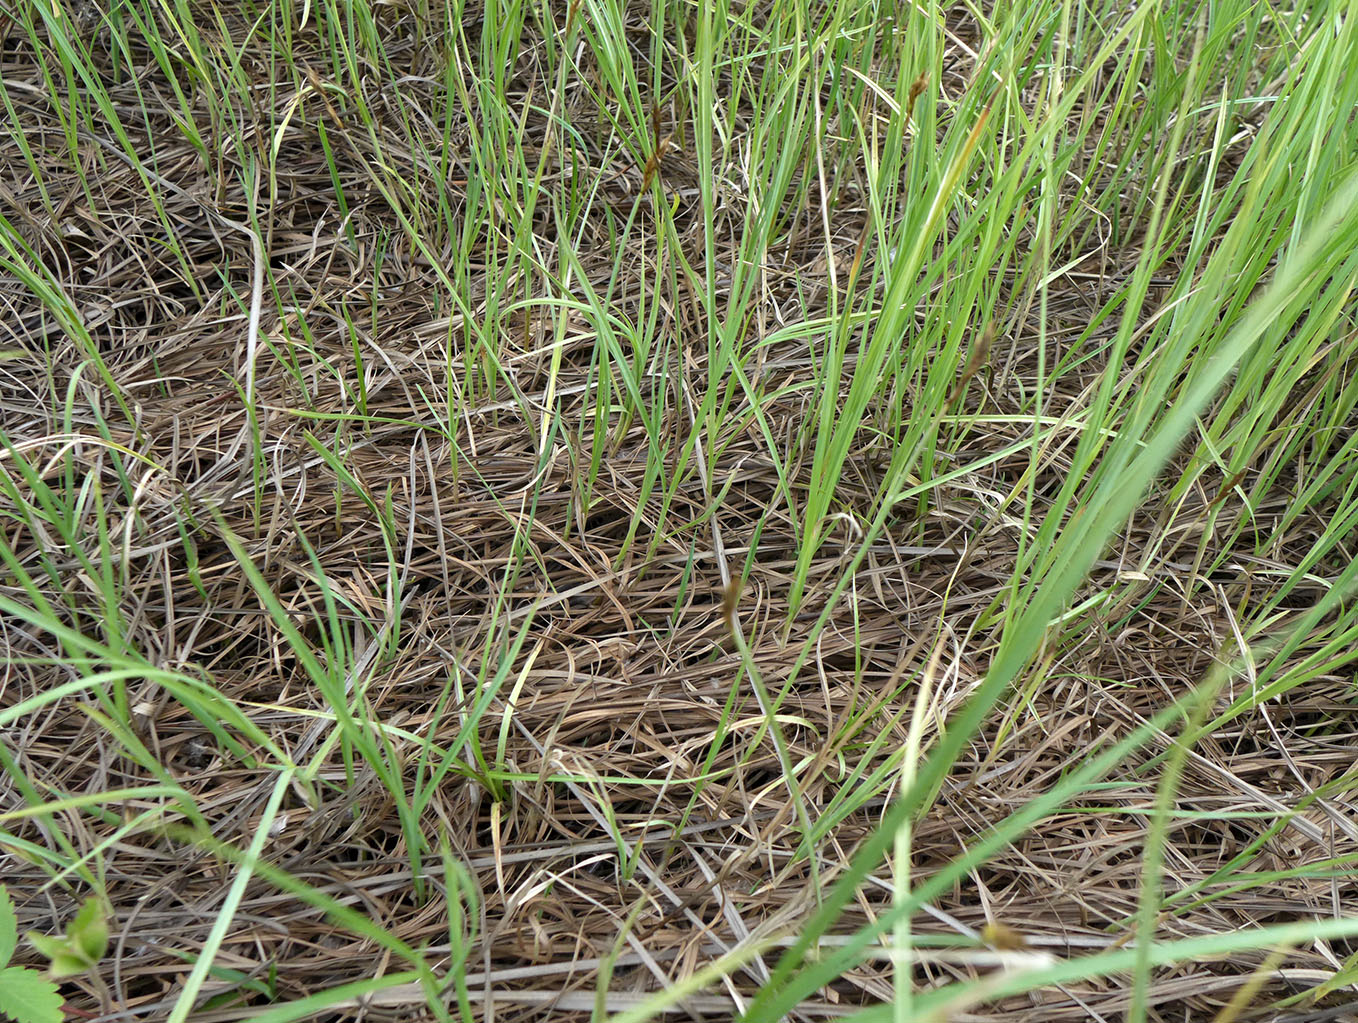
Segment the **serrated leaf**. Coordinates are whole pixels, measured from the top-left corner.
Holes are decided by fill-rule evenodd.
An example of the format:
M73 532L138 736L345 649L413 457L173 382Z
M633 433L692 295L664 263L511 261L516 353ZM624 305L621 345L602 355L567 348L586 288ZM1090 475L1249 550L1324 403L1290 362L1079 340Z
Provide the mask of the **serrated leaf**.
M12 900L5 886L0 885L0 967L6 966L12 957L17 943L17 917Z
M20 967L10 967L0 971L0 1013L8 1016L17 1023L61 1023L63 1016L62 1008L63 1000L56 985L41 975L38 971Z
M72 951L84 959L86 968L92 967L102 959L107 950L109 935L108 923L102 901L96 896L91 896L85 902L78 914L68 927L66 932L71 944Z

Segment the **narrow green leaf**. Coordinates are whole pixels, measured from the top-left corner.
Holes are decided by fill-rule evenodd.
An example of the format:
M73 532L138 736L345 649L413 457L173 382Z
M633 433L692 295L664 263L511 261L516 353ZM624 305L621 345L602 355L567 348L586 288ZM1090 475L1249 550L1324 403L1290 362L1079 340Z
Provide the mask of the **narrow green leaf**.
M17 917L12 900L5 886L0 885L0 967L6 966L12 957L17 943Z

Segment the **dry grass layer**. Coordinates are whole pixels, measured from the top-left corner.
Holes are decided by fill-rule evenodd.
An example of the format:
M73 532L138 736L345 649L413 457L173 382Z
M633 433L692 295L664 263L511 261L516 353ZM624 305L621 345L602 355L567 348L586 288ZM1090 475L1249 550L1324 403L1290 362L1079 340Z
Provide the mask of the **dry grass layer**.
M39 587L28 593L11 566L0 585L14 601L48 600L73 628L160 667L205 679L299 765L324 752L312 806L294 784L264 846L264 859L447 966L449 906L438 852L420 860L434 898L420 898L397 802L376 769L330 744L329 708L285 622L387 729L387 768L429 791L414 823L435 851L442 835L475 882L468 992L478 1019L587 1018L602 981L615 1010L756 935L792 935L895 793L891 777L871 777L905 747L921 672L934 679L923 742L930 743L987 672L1031 541L1011 499L1028 485L1037 522L1065 483L1078 430L1050 435L1034 464L1032 395L1045 387L1042 416L1075 421L1110 368L1103 343L1071 357L1090 316L1127 284L1141 251L1137 230L1105 229L1049 287L1046 312L1005 278L994 283L1010 314L958 403L935 474L980 464L896 509L820 634L816 622L861 539L891 457L887 432L865 429L847 462L801 608L788 604L800 544L799 496L813 486L807 381L819 371L809 335L785 328L830 315L831 286L843 289L869 213L852 165L824 224L816 186L805 191L747 300L745 373L763 398L757 417L733 382L729 408L686 450L711 365L706 309L675 265L707 261L695 152L675 106L660 108L661 133L679 132L652 189L624 131L602 118L587 54L559 97L563 143L546 152L540 194L588 196L568 238L545 198L532 215L533 261L554 267L566 245L579 257L569 283L523 273L507 207L459 237L475 163L430 169L408 139L443 135L457 154L482 111L457 104L450 124L407 122L441 105L440 27L395 6L376 8L390 68L367 68L373 132L319 92L333 59L312 29L292 40L297 76L270 67L264 38L222 10L256 106L235 111L244 135L204 139L210 162L174 126L174 82L132 34L131 64L113 68L106 29L90 28L92 62L152 180L141 177L101 111L69 123L17 18L0 16L0 74L46 195L12 132L0 160L0 204L11 228L69 296L94 348L78 343L28 281L5 275L0 401L13 491L40 508L45 490L81 495L62 530L29 514L0 517L0 539ZM1178 491L1174 471L1151 492L1076 597L1077 607L950 772L912 834L914 876L927 877L1040 792L1092 747L1126 735L1241 650L1239 625L1287 584L1284 607L1304 607L1354 553L1343 541L1299 586L1288 580L1345 495L1320 496L1294 516L1289 464L1259 493L1220 474ZM1351 677L1338 668L1211 729L1185 760L1164 851L1167 892L1203 886L1164 913L1157 934L1181 938L1340 912L1356 898ZM64 988L72 1012L163 1018L222 909L234 870L210 849L156 827L124 827L157 799L139 796L5 819L0 865L25 927L55 933L78 905L34 849L89 855L112 906L114 940L101 977ZM914 930L956 939L1000 920L1038 950L1072 956L1125 941L1141 890L1142 856L1169 734L1135 752L1097 792L1039 822L936 900ZM48 703L4 732L7 777L0 814L41 799L115 792L165 781L127 750L141 746L190 797L218 841L248 847L278 777L273 760L228 745L155 679L128 679L129 735L82 697ZM262 876L249 883L215 961L293 999L396 968L388 952ZM816 876L782 766L722 615L722 559L745 582L738 612L758 672L776 694L809 636L812 654L778 710L812 823ZM1267 957L1260 951L1158 971L1149 995L1152 1019L1211 1019ZM96 669L20 617L0 624L7 660L0 707L12 707ZM1132 997L1125 976L1050 987L955 1016L1048 1021L1120 1018ZM530 18L503 87L517 119L514 160L535 169L549 144L542 24ZM861 963L801 1007L809 1020L892 997L890 962ZM1349 954L1344 944L1314 941L1268 973L1255 1005L1315 986ZM768 977L778 943L687 1005L688 1017L728 1018ZM598 352L611 331L655 317L631 402ZM943 92L970 87L976 29L960 6L951 16ZM422 992L407 985L323 1018L411 1019L426 1011ZM244 226L258 225L267 257L252 406L245 401L255 251ZM449 181L450 209L394 213L390 191L437 172ZM846 934L890 905L890 869L881 866L841 919ZM925 956L917 985L988 972L983 960ZM719 185L718 238L734 234L752 199L732 180ZM563 289L609 295L612 325L560 304ZM647 11L637 8L624 27L638 67L652 60ZM227 541L236 536L287 616L271 614ZM221 971L204 987L265 1004L238 976ZM504 672L468 744L457 744L488 680ZM915 399L898 392L869 410L882 425ZM649 486L646 469L659 442L670 489ZM274 145L276 170L250 189L251 165ZM673 203L673 237L652 230L659 197ZM479 61L480 25L466 14L464 60ZM715 286L729 289L733 252L716 248ZM199 1009L203 1021L241 1018L239 1002ZM461 261L461 306L449 301L448 268ZM1219 693L1218 710L1251 684L1246 674ZM1291 402L1303 408L1319 376L1298 382ZM402 215L428 227L417 247ZM1151 284L1173 285L1173 259ZM445 749L453 769L430 782ZM1341 359L1324 384L1349 379Z

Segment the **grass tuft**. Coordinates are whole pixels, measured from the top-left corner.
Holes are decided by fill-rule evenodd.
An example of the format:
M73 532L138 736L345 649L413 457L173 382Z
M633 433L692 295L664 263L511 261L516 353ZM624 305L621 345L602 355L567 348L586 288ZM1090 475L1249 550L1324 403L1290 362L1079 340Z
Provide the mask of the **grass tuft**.
M107 910L109 946L60 990L69 1013L109 1019L710 1019L1217 1018L1333 1013L1352 985L1358 836L1351 734L1358 574L1358 220L1358 27L1346 4L1178 3L881 4L307 0L0 0L0 651L0 864L18 932L62 935L86 904ZM43 967L33 948L15 948L13 970Z

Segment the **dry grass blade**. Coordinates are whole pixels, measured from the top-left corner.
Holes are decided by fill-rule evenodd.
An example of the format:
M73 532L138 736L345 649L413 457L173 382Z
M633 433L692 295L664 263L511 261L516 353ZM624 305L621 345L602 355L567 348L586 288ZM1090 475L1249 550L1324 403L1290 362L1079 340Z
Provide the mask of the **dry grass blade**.
M57 935L92 892L111 913L109 957L61 990L72 1018L350 1019L728 1019L783 1003L794 1021L962 1005L970 1018L1069 1022L1137 1012L1130 975L1078 976L1012 994L1013 972L1136 950L1131 922L1147 913L1162 944L1347 915L1358 894L1353 712L1358 434L1352 217L1313 231L1358 153L1352 12L1242 4L1207 12L1197 72L1185 76L1198 14L1182 7L957 4L882 18L875 4L572 4L0 0L0 871L25 929ZM1355 945L1335 935L1294 944L1283 961L1257 946L1143 970L1148 1019L1342 1019ZM1106 546L1055 613L1020 635L1067 568L1050 557L1123 496L1170 415L1216 375L1224 378ZM807 923L942 745L960 743L902 836L793 967ZM1023 812L1142 727L1113 773L1020 828ZM1316 258L1249 346L1232 334L1299 250ZM1188 736L1161 717L1224 662L1239 664ZM925 910L824 977L814 974L900 906ZM1021 667L993 703L974 704L1000 654ZM915 908L917 889L956 868L957 882ZM1163 835L1163 870L1142 860Z

